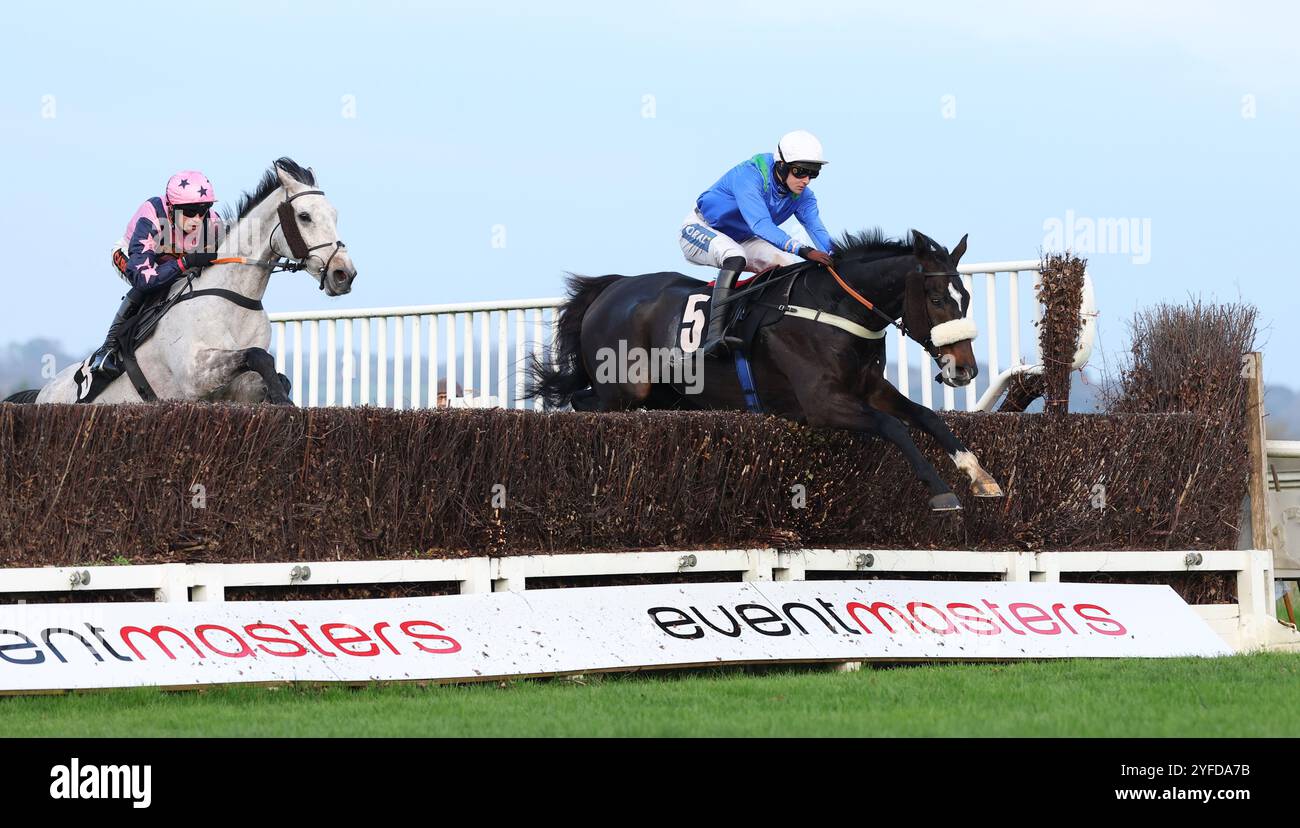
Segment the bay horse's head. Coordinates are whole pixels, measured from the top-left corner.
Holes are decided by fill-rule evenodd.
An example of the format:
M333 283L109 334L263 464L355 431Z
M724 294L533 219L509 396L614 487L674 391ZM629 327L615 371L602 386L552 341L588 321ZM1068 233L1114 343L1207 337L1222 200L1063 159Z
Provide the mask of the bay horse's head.
M978 375L978 369L972 345L977 332L974 321L966 318L970 303L970 296L957 272L957 265L967 249L966 234L951 252L920 232L911 230L913 253L918 262L917 268L906 276L903 310L903 323L909 336L926 347L942 368L936 380L953 387L966 386Z

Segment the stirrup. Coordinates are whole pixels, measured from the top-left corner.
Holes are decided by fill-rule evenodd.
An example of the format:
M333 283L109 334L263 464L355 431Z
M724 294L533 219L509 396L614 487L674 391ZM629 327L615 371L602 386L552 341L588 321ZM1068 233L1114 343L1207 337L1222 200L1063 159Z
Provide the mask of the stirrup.
M124 370L120 360L119 349L105 345L92 355L88 363L87 370L91 374L114 378L121 375Z
M724 334L720 337L705 343L699 348L699 352L706 357L714 356L722 357L734 350L742 347L744 343L740 337Z

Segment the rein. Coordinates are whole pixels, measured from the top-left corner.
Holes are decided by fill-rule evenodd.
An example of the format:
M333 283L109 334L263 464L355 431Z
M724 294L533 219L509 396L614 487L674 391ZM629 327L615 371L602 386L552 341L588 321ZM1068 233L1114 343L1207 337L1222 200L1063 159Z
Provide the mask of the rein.
M867 309L886 321L887 325L892 325L896 327L906 336L919 344L935 361L941 361L941 355L930 337L923 340L908 329L906 325L900 320L896 321L880 310L872 303L860 294L839 275L832 265L825 266L840 287L850 296ZM923 272L918 264L917 272L924 277L943 276L951 277L960 275L956 272L946 273Z
M904 322L894 320L858 292L841 277L832 265L825 265L827 269L840 287L853 299L886 322L886 327L893 325L907 337L918 343L934 360L942 362L942 356L930 336L923 340L908 329ZM866 339L878 339L883 337L883 333L871 331L848 320L817 309L809 309L787 305L773 306L789 315L830 324ZM787 272L767 281L732 292L719 306L731 303L749 294L763 291L784 281L807 272L815 263L805 262L794 266ZM943 276L950 277L961 276L956 272L924 272L918 264L916 272L925 277Z

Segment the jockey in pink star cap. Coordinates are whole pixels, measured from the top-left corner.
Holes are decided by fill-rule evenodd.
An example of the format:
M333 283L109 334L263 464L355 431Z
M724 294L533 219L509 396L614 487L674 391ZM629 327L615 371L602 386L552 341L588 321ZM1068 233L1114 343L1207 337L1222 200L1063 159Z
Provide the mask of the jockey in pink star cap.
M139 308L146 297L168 286L184 272L212 265L224 226L210 208L217 201L211 182L203 173L196 170L183 170L169 179L163 196L150 198L142 204L129 221L124 235L113 251L113 263L118 274L132 286L113 320L105 342L90 359L90 371L116 377L123 369L119 356L119 337L124 325Z

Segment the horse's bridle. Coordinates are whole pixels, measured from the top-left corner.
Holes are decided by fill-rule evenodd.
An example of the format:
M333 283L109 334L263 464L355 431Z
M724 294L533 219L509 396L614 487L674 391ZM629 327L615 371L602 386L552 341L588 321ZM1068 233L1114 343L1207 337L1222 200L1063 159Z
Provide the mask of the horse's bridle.
M277 209L279 221L271 234L272 245L276 230L281 230L289 249L291 263L287 265L279 265L277 260L276 270L298 271L307 268L307 259L321 257L312 255L313 251L331 246L335 247L324 261L318 277L319 288L324 291L324 283L330 264L339 251L345 249L345 244L340 240L330 243L308 246L302 235L292 204L296 199L310 195L325 196L322 190L306 190L286 198Z
M872 303L851 287L836 271L833 266L827 265L827 269L842 289L858 302L891 325L895 326L906 336L916 342L937 362L942 362L942 356L929 335L923 339L916 333L910 331L903 319L895 320L880 310ZM924 278L944 276L952 278L961 276L956 270L949 272L929 272L923 270L918 264L914 273ZM964 317L969 305L968 295L961 312Z

